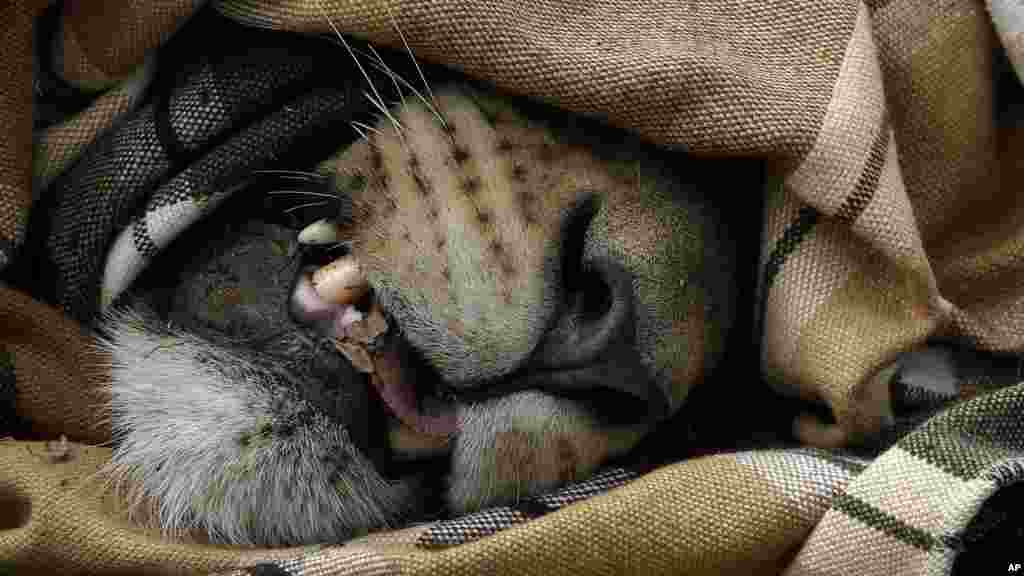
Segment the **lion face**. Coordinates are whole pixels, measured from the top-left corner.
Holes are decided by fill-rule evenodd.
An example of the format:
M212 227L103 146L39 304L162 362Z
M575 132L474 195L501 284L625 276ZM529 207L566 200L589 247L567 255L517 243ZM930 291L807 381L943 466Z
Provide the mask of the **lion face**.
M651 384L651 391L638 384L631 391L673 410L719 350L722 332L728 324L731 254L718 213L707 200L708 190L696 190L698 164L662 155L621 133L588 131L575 124L556 128L531 118L498 99L473 92L450 90L438 93L432 111L415 100L393 112L394 125L384 118L366 138L321 164L319 171L333 179L335 192L351 202L340 216L342 231L377 294L409 340L452 388L469 390L507 377L526 366L555 370L595 363L611 354Z
M474 399L459 406L461 428L454 449L455 463L474 473L454 475L448 500L463 511L586 475L607 456L631 445L648 426L673 412L718 356L730 320L732 253L719 214L697 182L707 183L695 163L661 154L629 137L577 120L559 126L528 115L501 99L466 88L439 90L431 103L411 100L365 132L366 137L322 163L317 171L331 178L335 193L345 200L336 223L377 296L405 337L457 399Z
M107 346L113 360L113 413L119 442L110 471L131 486L133 499L159 501L159 524L169 530L199 529L222 542L270 545L336 541L415 516L431 483L414 465L422 458L441 461L442 491L449 509L467 511L538 493L592 473L602 462L631 448L654 424L674 413L719 356L732 315L734 251L718 209L710 200L719 177L692 160L658 151L627 135L565 114L541 113L469 87L440 89L431 100L407 100L364 131L365 137L318 165L340 207L331 225L350 248L408 357L409 390L419 401L409 412L384 409L362 376L348 368L333 370L339 356L330 343L339 337L333 323L309 322L296 295L309 271L296 263L272 273L247 274L243 293L271 281L287 304L268 296L221 298L213 312L208 298L179 299L161 319L128 313L110 318ZM258 346L239 347L208 333L236 334L216 319L244 317L247 327L268 323L278 328ZM432 441L415 428L413 410L452 414L453 428L443 442ZM228 251L206 260L205 271L243 265ZM164 329L167 318L203 330ZM396 475L384 461L412 463ZM285 274L292 291L278 289Z

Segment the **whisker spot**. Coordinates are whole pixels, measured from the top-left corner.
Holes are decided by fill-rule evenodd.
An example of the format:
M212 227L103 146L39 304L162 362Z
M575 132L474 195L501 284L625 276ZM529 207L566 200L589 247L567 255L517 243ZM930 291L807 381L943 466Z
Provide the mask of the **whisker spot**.
M425 197L429 195L431 191L429 183L425 180L418 170L411 175L417 188L421 195Z
M462 184L462 188L464 192L468 195L475 195L479 191L481 184L481 180L477 177L471 177L463 180Z

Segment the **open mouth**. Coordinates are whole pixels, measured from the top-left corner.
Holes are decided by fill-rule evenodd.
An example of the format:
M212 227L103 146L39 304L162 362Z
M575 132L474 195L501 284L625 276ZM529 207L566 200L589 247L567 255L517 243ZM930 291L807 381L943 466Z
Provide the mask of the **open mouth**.
M412 433L434 437L449 437L457 433L457 419L454 404L442 398L437 382L428 382L429 378L417 366L408 344L403 340L375 303L367 302L368 294L360 302L337 302L326 299L314 285L313 268L305 268L298 276L290 301L292 313L298 321L315 327L334 341L339 351L345 354L357 369L368 374L371 385L392 415Z

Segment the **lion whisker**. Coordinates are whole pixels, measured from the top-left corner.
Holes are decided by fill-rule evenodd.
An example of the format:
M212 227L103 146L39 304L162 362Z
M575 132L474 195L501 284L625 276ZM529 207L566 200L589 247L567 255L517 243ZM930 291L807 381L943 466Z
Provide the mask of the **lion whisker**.
M359 136L362 140L370 144L370 140L367 134L363 129L358 126L354 124L350 123L352 128Z
M396 32L397 32L419 75L425 89L430 97L430 101L436 103L436 99L415 56L404 35L391 14L389 8L389 19ZM435 114L447 133L447 125L442 116L431 105L431 108Z
M397 74L387 66L385 62L376 49L372 45L368 45L368 47L372 53L374 58L379 62L383 72L389 76L394 84L395 90L398 95L403 107L406 105L404 92L401 89L397 79Z
M403 133L404 127L390 112L384 104L382 100L378 100L372 97L368 92L364 91L363 94L392 124L397 134L404 144L404 137Z
M267 192L268 195L283 195L287 194L326 198L332 200L339 200L336 196L329 194L316 192L296 190L277 190L273 191Z
M391 76L393 81L398 82L412 92L437 119L442 126L446 129L447 125L443 117L433 103L429 100L407 80L391 71L383 62L379 63L371 61L370 64L380 71Z
M377 128L362 122L358 121L352 121L351 124L365 136L365 132L371 132L375 133L380 136L383 136L383 133Z
M259 174L276 175L288 178L303 180L323 180L327 178L325 175L313 172L295 170L277 169L260 169L258 170L253 170L253 174Z
M375 97L371 97L369 93L364 90L363 94L378 109L382 110L395 127L397 133L404 143L404 138L400 130L401 126L397 121L387 110L383 103L383 99L372 80L353 50L333 21L323 6L322 1L318 0L316 4L332 29L348 53L367 82Z
M291 207L282 211L285 213L288 213L305 208L311 207L322 206L328 204L328 202L324 201L318 202L312 202L299 205Z
M372 147L376 147L374 143L367 134L367 133L358 128L354 126L352 127L359 135L362 140Z

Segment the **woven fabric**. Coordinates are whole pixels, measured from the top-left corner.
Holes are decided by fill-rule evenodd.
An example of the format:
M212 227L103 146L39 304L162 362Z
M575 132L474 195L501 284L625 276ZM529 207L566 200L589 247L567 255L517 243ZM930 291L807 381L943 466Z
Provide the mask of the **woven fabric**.
M0 457L5 465L1 480L0 502L5 512L0 529L0 567L17 574L96 573L186 573L296 556L299 551L262 551L228 550L194 544L167 544L156 534L128 523L123 509L96 479L97 470L109 457L110 449L67 442L17 442L0 439Z
M417 545L427 548L441 548L473 541L569 505L575 502L581 501L622 485L636 477L636 473L620 468L612 468L602 472L587 480L572 484L563 489L536 497L522 500L514 507L500 507L465 515L453 520L439 522L429 528L418 540Z
M98 443L109 440L110 433L102 407L106 401L101 389L104 381L103 362L91 352L89 339L82 327L51 307L42 305L24 293L0 284L0 324L3 336L0 342L0 380L13 376L14 390L0 383L8 400L13 396L14 412L18 420L30 423L33 430L44 437L56 438L63 434L77 441ZM0 429L0 437L11 435L13 428L4 427ZM9 413L11 405L4 412Z
M56 40L59 47L54 51L55 60L52 64L66 83L92 90L108 87L132 75L144 60L147 54L166 41L203 4L202 0L183 1L177 0L148 0L143 2L121 3L66 3Z
M90 143L95 140L135 109L150 80L150 70L144 67L137 79L119 85L97 97L89 108L37 134L34 143L34 189L43 190L49 187L57 177L77 161Z
M364 0L215 0L205 12L190 0L158 0L128 4L68 2L46 34L33 35L33 20L49 3L20 0L0 6L6 30L0 41L0 117L6 129L0 163L0 437L24 425L46 441L0 440L0 572L33 573L417 574L898 573L948 574L970 557L985 556L1003 572L1018 559L979 544L1014 531L1013 519L999 513L1024 475L1020 354L1024 348L1024 205L1018 201L1024 114L1020 77L1024 12L1015 2L876 0L723 2ZM761 374L774 389L824 404L836 420L829 433L861 445L856 453L803 449L748 450L692 458L628 479L615 471L521 505L311 549L247 550L168 542L124 520L121 505L92 481L109 452L104 410L102 360L90 356L85 323L133 282L150 257L235 189L241 175L304 152L352 112L353 71L338 47L308 38L269 36L260 28L332 34L327 15L340 31L383 46L412 49L416 56L639 134L656 144L702 156L750 156L763 161L769 178L765 190L721 190L739 212L754 195L763 196L764 212L754 316ZM915 366L902 356L933 337L980 350L978 358L932 357ZM68 101L44 122L33 114L52 99ZM1011 354L1001 365L986 353Z
M953 407L906 436L855 479L843 494L836 498L795 559L786 574L896 573L949 574L957 555L964 550L965 536L969 523L997 490L1024 480L1024 421L1020 418L1024 389L1020 384ZM994 568L1002 559L992 558ZM1014 562L1007 558L1002 569Z
M6 3L0 10L0 16L8 29L0 40L0 49L5 55L0 70L0 122L5 128L6 136L0 144L0 271L9 264L23 239L31 196L29 177L32 158L30 148L25 144L30 141L32 125L31 103L32 99L32 18L45 7L45 1L17 1Z
M864 465L858 461L813 451L786 451L747 452L701 458L658 469L622 487L473 542L439 550L398 544L355 545L339 547L280 565L295 576L318 574L547 574L663 574L778 573L833 498ZM244 570L224 573L241 576Z
M323 43L299 40L262 47L260 32L236 28L219 32L234 46L209 63L198 46L211 31L210 19L203 19L175 38L175 48L164 53L165 65L156 81L153 102L123 119L117 129L92 140L73 167L57 178L41 197L33 228L49 232L38 234L26 251L37 256L18 276L46 286L33 288L35 296L45 298L79 321L88 322L102 306L111 302L170 238L226 197L213 192L229 190L245 172L286 154L295 140L348 114L348 91L323 87L316 91L309 90L309 79L329 69ZM48 129L43 138L74 146L66 123ZM76 119L79 124L103 115L110 105L105 97ZM207 149L221 143L215 155L206 155ZM136 92L130 85L119 91Z

